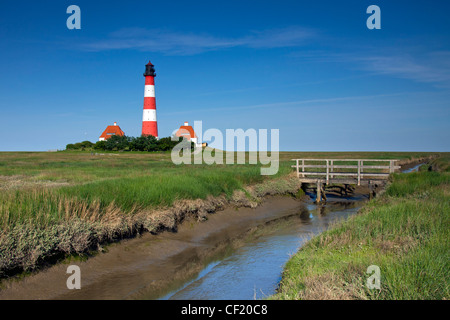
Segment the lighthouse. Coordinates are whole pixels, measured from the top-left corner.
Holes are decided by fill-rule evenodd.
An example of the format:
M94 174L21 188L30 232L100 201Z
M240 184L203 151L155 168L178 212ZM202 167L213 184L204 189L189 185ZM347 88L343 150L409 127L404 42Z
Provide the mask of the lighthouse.
M143 110L142 135L151 135L158 138L158 133L156 115L155 87L154 86L154 77L156 76L155 72L154 65L149 61L146 67L144 75L145 79L144 103Z

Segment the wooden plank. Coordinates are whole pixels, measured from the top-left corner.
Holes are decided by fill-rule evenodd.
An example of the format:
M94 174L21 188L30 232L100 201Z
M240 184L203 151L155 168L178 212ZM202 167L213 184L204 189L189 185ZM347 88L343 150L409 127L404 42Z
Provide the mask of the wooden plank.
M388 173L374 173L366 172L364 173L360 173L360 176L372 176L389 177L390 174ZM334 177L333 179L337 177L335 176L352 176L357 178L358 176L358 172L352 173L345 172L347 173L341 172L343 173L337 172L335 172L333 173ZM315 175L324 177L326 180L327 173L325 172L305 172L302 174L307 175Z
M324 189L323 189L321 185L321 193L322 197L325 201L326 203L327 199L326 194Z
M360 177L361 171L361 163L362 162L358 161L358 177L357 175L358 182L358 186L360 185L361 175Z
M304 160L302 160L302 172L305 172L305 167ZM304 174L301 175L304 176Z
M321 182L319 181L317 181L316 186L316 203L320 203L321 201Z
M335 169L356 169L359 167L356 165L335 165L333 164L332 168ZM367 169L383 169L388 170L392 167L388 166L372 166L364 165L366 166L362 166L362 168ZM328 166L324 165L305 165L301 167L304 168L324 168L324 169ZM399 169L402 167L400 166L393 166L394 169ZM296 168L295 164L290 167ZM332 172L334 171L329 171Z
M389 169L392 167L388 166L373 166L365 165L364 168L367 169ZM393 166L394 169L399 169L402 167L400 166Z
M331 160L331 173L333 173L334 169L333 164L334 166L334 160ZM333 178L333 176L335 175L331 174L331 178Z
M299 180L305 183L316 183L318 181L324 181L323 179L319 178L302 178Z
M389 162L393 161L393 162L397 161L401 161L397 159L333 159L333 161L339 162L346 161L346 162L350 161L354 161L354 162L358 161L377 162ZM326 161L326 159L311 159L304 158L298 160L313 161ZM291 161L295 161L297 159L291 159Z
M360 175L362 176L360 177L367 177L374 176L385 177L387 178L391 175L388 173L364 173Z
M336 179L338 178L330 180L330 184L344 184L357 185L357 179ZM362 180L361 181L361 185L368 185L369 182L381 185L382 184L384 184L388 181L385 179L376 179L378 180L370 179L364 179ZM325 183L325 179L307 178L300 178L300 182L303 183L309 183L314 184L318 181Z
M338 178L330 179L330 184L336 184L343 183L346 181L351 181L353 182L348 182L348 184L357 184L357 178L355 177L340 177L342 178ZM310 178L304 177L306 178L300 178L300 181L302 181L306 183L311 182L322 181L324 184L326 181L324 178L320 177L308 177ZM372 177L374 178L367 179L363 179L362 178L361 183L370 181L374 182L375 181L384 182L382 183L386 182L386 179L382 178L378 178Z
M339 173L341 172L336 172L335 171L334 176L340 176L338 175L345 176L352 176L357 177L358 175L358 173L356 172L353 173L349 172L345 172ZM326 172L304 172L304 175L318 175L326 177Z
M397 161L401 161L397 159L360 159L356 158L352 159L337 159L335 158L332 160L337 161L361 161L359 160L366 161L384 162ZM324 158L322 159L312 158L299 158L299 160L312 161L325 161L328 159ZM292 159L290 160L294 161L297 159Z

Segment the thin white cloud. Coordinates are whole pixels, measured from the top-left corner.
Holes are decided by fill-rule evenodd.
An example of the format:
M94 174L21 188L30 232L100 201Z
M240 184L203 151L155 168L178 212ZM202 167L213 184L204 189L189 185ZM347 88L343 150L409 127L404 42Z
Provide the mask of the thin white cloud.
M414 56L410 54L402 54L389 56L385 55L377 56L360 57L359 60L363 62L363 68L376 74L392 75L401 78L409 79L419 82L432 83L441 87L450 87L450 51L440 51L438 52L430 52L426 54L418 55Z
M307 40L315 36L315 31L297 26L291 26L291 27L250 32L249 34L240 37L232 38L214 36L209 34L202 34L175 32L163 29L124 28L111 33L106 39L89 41L81 44L79 48L89 51L98 51L128 49L133 49L142 51L159 52L171 55L188 55L195 54L207 51L225 49L235 47L264 48L272 48L296 46L303 44Z
M288 107L306 105L326 103L327 104L335 102L340 102L358 100L370 100L375 98L388 97L407 95L411 94L411 92L400 92L396 93L356 96L334 97L330 98L304 99L306 100L288 101L289 102L283 101L277 102L264 104L260 104L241 106L237 106L215 107L214 110L215 111L223 110L221 111L238 110L254 109L277 108ZM206 112L211 111L211 108L207 108L195 109L189 108L189 111L180 111L164 113L165 116L194 113Z
M291 57L297 58L314 63L336 63L348 65L352 69L365 71L373 75L388 75L394 77L411 80L416 82L429 83L439 87L450 88L450 51L439 51L427 50L423 48L385 48L380 49L368 48L347 49L346 51L332 52L321 50L293 52L288 55Z

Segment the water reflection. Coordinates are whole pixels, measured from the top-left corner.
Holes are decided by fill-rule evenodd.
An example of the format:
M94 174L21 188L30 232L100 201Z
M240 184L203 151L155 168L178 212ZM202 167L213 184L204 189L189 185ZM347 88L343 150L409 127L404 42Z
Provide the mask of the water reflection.
M356 213L362 204L368 197L364 195L349 194L345 196L327 194L328 201L322 204L316 205L312 203L299 209L298 213L286 220L277 222L256 237L249 239L239 248L234 250L227 256L210 264L199 274L197 278L187 283L181 288L167 295L162 299L186 299L190 300L201 299L245 299L260 299L274 294L280 280L283 266L289 258L293 254L307 241L313 236L325 230L333 223L340 219L345 219ZM315 201L315 192L310 192L306 189L306 194L310 196L311 202ZM417 171L421 164L402 172L412 172Z
M303 207L302 207L300 211L299 217L302 222L306 224L310 223L312 216L310 212L310 211Z
M182 299L193 300L200 299L215 300L228 299L232 300L237 299L261 299L274 294L280 280L283 266L292 254L314 235L321 232L338 219L344 219L357 212L359 206L354 203L338 203L340 204L312 205L300 208L297 214L287 216L288 218L280 220L265 227L254 237L248 238L243 245L235 250L228 256L219 261L211 263L193 280L186 284L181 288L167 295L161 299Z

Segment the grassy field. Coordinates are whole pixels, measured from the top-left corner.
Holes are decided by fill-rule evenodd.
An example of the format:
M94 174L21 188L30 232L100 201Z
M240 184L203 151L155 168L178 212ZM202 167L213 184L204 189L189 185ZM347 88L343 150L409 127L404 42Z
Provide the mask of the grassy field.
M364 152L331 152L327 153L313 152L280 152L280 170L275 176L261 176L260 165L239 164L207 165L176 165L172 163L169 153L128 152L93 154L89 152L65 152L26 152L0 153L0 262L0 277L11 271L29 270L62 254L81 253L105 243L144 231L156 232L163 229L173 229L188 213L203 219L208 212L212 212L231 201L238 205L253 205L255 198L270 194L294 192L297 187L293 180L286 179L293 170L291 158L334 158L399 159L404 161L430 156L432 153Z
M392 181L383 195L371 201L355 216L312 239L293 256L286 264L279 291L271 299L419 299L448 299L450 292L449 264L450 258L450 156L446 154L430 163L433 171L428 170L429 166L423 166L419 172L393 175ZM380 268L380 289L368 289L366 282L369 276L366 269L373 264Z

